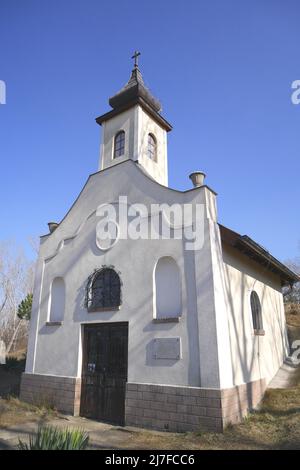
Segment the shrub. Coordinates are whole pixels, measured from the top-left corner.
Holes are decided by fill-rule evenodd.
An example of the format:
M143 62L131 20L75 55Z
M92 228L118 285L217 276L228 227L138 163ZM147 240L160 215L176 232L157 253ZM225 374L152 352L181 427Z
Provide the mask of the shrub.
M25 368L26 358L23 354L23 357L19 358L14 356L6 356L6 361L4 365L4 368L7 370L14 370L23 371Z
M19 449L22 450L83 450L88 446L89 436L85 431L80 429L74 429L72 430L68 428L62 429L58 429L57 427L47 426L40 426L38 429L37 434L29 436L29 445L19 440Z

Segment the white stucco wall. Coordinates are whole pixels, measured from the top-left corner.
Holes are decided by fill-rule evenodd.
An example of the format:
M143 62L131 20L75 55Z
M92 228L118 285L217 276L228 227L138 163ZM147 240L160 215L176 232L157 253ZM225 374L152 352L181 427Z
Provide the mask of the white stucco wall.
M197 202L204 205L207 211L207 188L199 188L183 193L166 188L151 180L131 160L92 175L77 201L56 230L49 236L42 239L34 292L34 300L26 372L67 376L81 376L82 325L86 323L129 321L128 381L200 386L200 350L201 336L207 337L207 331L203 328L200 332L200 322L204 312L198 311L197 298L199 294L209 312L212 288L196 279L194 251L185 251L182 240L120 240L110 251L102 252L95 244L97 218L95 212L99 204L117 201L120 194L128 196L128 202L161 203L167 204ZM170 255L176 262L180 271L182 308L180 323L153 323L154 309L153 282L154 268L159 258ZM122 282L122 305L119 311L88 313L84 305L85 290L88 276L103 265L113 265L120 274ZM50 287L53 279L58 276L64 277L66 292L64 320L61 326L46 326ZM153 355L154 339L181 337L181 360L156 360ZM209 242L201 251L201 266L210 266ZM209 367L210 372L214 377L214 364L203 364L203 368Z
M221 246L220 235L218 227L215 194L206 187L196 188L186 192L175 191L156 183L143 172L138 165L130 159L121 164L110 167L91 176L74 204L57 229L50 235L42 238L36 272L26 371L32 373L76 377L81 376L82 339L83 324L92 323L128 321L129 327L128 380L133 382L227 388L264 377L269 381L276 372L287 352L284 314L279 280L271 274L262 274L262 269L232 249ZM204 208L204 243L201 249L194 251L186 251L182 240L119 240L114 247L107 251L100 250L96 244L97 207L101 204L117 203L119 195L127 195L128 203L161 204L202 204ZM155 323L154 269L159 259L166 256L174 258L180 273L182 310L179 323ZM91 273L104 265L112 265L120 274L122 282L122 304L120 310L88 313L84 303L87 280ZM48 326L50 286L56 277L63 277L65 285L65 303L63 325ZM159 338L181 338L181 359L154 359L154 340ZM254 336L249 301L250 291L254 285L261 299L265 333L263 337Z
M232 383L236 385L266 377L267 384L273 378L288 353L288 347L283 300L281 292L281 286L279 278L255 263L232 247L224 245L223 252L227 300L228 304L228 314L232 363ZM254 336L250 303L250 294L252 290L256 291L260 298L265 336Z
M138 107L138 161L155 180L166 186L168 185L167 149L167 132L159 125L140 107ZM156 161L151 160L147 155L148 141L148 135L150 132L154 135L157 142L157 157Z

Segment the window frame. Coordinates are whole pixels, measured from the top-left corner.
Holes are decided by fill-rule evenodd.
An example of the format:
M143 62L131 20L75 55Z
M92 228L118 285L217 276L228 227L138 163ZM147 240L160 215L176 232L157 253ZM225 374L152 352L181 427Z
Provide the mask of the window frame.
M251 290L250 293L250 306L252 321L252 325L254 333L254 335L264 335L265 331L263 326L263 322L262 309L261 302L258 294L255 290Z
M119 310L121 306L122 302L122 284L121 280L120 275L113 267L109 266L104 266L99 269L95 270L89 278L86 288L86 294L85 305L88 311L89 312L108 311ZM101 286L95 287L95 282L99 281L99 277L105 275L106 272L110 272L114 274L115 279L109 282L117 282L117 286L114 287L117 289L116 297L117 295L117 302L113 302L106 304L106 300L105 298L102 305L94 301L94 289L101 289ZM105 286L102 286L102 289L105 290ZM106 282L105 279L101 282Z
M125 154L126 134L124 130L120 130L115 134L114 138L113 155L113 159L119 158L125 155ZM122 153L118 154L116 153L122 150ZM120 137L120 142L118 142L118 140Z
M157 162L157 140L154 134L150 132L149 134L148 132L147 147L147 157L152 161ZM154 151L152 151L150 147L154 148ZM150 142L150 139L152 139L152 142ZM149 156L152 155L154 156Z

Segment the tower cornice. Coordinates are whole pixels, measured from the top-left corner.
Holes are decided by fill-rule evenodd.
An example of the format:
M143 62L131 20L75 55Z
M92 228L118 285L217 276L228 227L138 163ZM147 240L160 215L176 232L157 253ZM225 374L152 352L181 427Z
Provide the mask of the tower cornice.
M151 116L160 126L168 132L172 130L172 125L160 114L156 111L140 96L139 96L127 102L121 106L106 113L96 118L96 122L100 125L104 122L131 108L137 105L139 105L143 108L145 112Z

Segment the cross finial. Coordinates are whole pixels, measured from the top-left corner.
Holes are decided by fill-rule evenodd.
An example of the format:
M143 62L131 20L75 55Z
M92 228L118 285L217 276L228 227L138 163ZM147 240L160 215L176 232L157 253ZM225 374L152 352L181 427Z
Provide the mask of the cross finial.
M138 66L138 57L142 54L138 51L135 51L132 57L130 58L134 59L134 67L137 68Z

